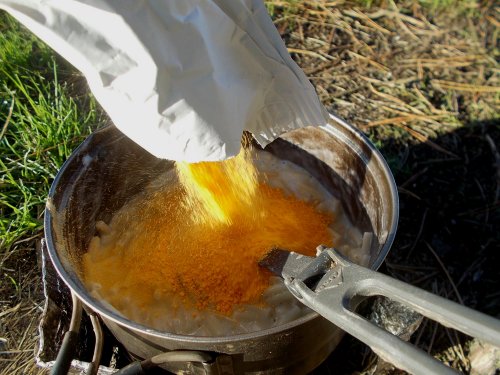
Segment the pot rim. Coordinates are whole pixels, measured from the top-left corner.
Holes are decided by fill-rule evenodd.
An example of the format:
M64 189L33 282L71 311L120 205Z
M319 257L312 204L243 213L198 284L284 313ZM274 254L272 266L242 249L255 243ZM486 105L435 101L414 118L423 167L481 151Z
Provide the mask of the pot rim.
M47 245L49 256L58 274L72 292L76 294L81 301L93 311L121 326L137 332L172 341L193 344L216 344L232 343L254 339L281 333L320 317L319 313L311 312L297 319L287 323L259 331L227 336L195 336L175 334L154 329L135 322L108 308L82 290L80 286L66 270L59 258L56 249L56 242L53 236L52 225L53 220L49 205L47 204L44 217L44 235ZM399 201L396 183L387 163L379 151L361 131L333 114L329 114L330 119L345 128L352 134L359 138L368 148L372 157L378 162L388 182L392 200L392 210L391 214L393 219L385 242L370 269L376 270L381 266L391 247L395 237L399 216ZM79 145L66 161L56 175L49 191L47 202L51 201L56 192L59 181L67 165L71 163L76 156L79 149L85 146L87 138L83 143ZM319 127L331 134L335 133L330 125Z

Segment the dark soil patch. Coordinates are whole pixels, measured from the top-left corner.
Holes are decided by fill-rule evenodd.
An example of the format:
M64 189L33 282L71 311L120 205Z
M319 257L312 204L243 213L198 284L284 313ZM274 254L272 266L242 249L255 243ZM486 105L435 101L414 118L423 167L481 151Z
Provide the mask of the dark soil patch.
M500 145L500 121L488 123L472 124L443 136L434 141L459 157L454 158L439 152L425 144L402 147L389 146L380 150L392 163L392 167L400 192L400 218L397 236L382 271L398 278L455 301L459 299L449 279L429 248L439 257L453 281L464 304L484 313L500 318L500 274L498 270L500 265L500 203L498 197L500 166L495 158L496 145ZM461 353L455 353L454 357L445 352L458 350L459 343L466 357L468 337L462 334L458 335L432 322L424 322L410 340L421 348L439 357L465 372L469 370L467 362L460 359ZM327 371L337 374L351 374L369 367L374 360L365 346L352 337L345 337L339 348L317 372Z

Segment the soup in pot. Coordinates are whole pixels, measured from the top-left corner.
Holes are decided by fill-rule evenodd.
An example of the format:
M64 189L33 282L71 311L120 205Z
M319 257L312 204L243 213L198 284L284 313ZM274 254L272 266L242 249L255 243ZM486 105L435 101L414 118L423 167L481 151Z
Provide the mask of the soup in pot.
M84 280L92 295L105 303L129 319L155 329L171 333L201 336L223 336L257 331L293 321L310 311L290 294L280 279L258 265L258 261L272 248L277 247L311 256L315 255L317 245L334 246L354 261L361 264L369 263L361 251L362 235L347 219L338 200L332 196L306 171L290 162L281 160L267 152L244 148L237 157L225 161L192 164L181 163L158 178L117 212L109 223L96 222L97 234L92 240L84 257Z

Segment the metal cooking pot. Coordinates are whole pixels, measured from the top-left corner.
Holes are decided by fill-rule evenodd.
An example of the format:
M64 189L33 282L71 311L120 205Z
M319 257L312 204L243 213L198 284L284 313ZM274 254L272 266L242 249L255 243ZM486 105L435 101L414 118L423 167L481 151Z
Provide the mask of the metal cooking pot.
M116 211L160 173L173 166L173 162L155 158L127 138L114 127L107 127L89 136L69 158L56 177L50 191L45 218L45 235L51 259L60 276L81 301L100 316L107 326L130 353L139 358L150 358L164 352L182 350L200 351L210 353L211 362L180 361L166 368L201 373L306 373L314 369L331 353L342 337L343 332L315 313L311 313L290 323L253 333L219 337L184 336L155 330L134 322L112 311L102 303L90 296L82 280L81 259L95 233L95 222L99 220L109 222ZM288 160L306 169L334 196L338 198L352 223L363 232L374 232L370 250L370 268L377 269L383 261L393 241L398 221L398 196L392 174L382 156L362 133L338 118L331 116L330 124L321 128L305 128L292 131L275 140L264 149L282 159Z

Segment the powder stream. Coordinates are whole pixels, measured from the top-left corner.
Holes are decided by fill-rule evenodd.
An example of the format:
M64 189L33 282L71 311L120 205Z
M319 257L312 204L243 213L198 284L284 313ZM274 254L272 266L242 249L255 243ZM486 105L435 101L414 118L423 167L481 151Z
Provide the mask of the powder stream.
M184 200L188 211L192 210L197 214L192 218L197 222L204 225L214 225L221 223L228 225L232 223L232 218L243 207L250 207L256 203L256 198L258 182L257 170L251 161L250 149L244 149L235 157L222 162L206 162L196 163L176 162L176 168L180 181L186 192Z
M333 245L329 226L334 219L331 214L317 212L314 204L303 202L279 189L258 181L258 176L249 154L245 152L229 161L178 165L181 184L157 190L147 198L131 202L113 217L109 230L94 239L84 259L86 283L99 284L99 294L116 308L126 315L133 315L132 300L135 306L151 315L157 306L170 305L173 310L182 305L202 310L209 309L228 315L240 304L260 304L262 294L268 286L270 274L258 266L258 262L272 247L280 247L307 255L313 255L318 244Z

